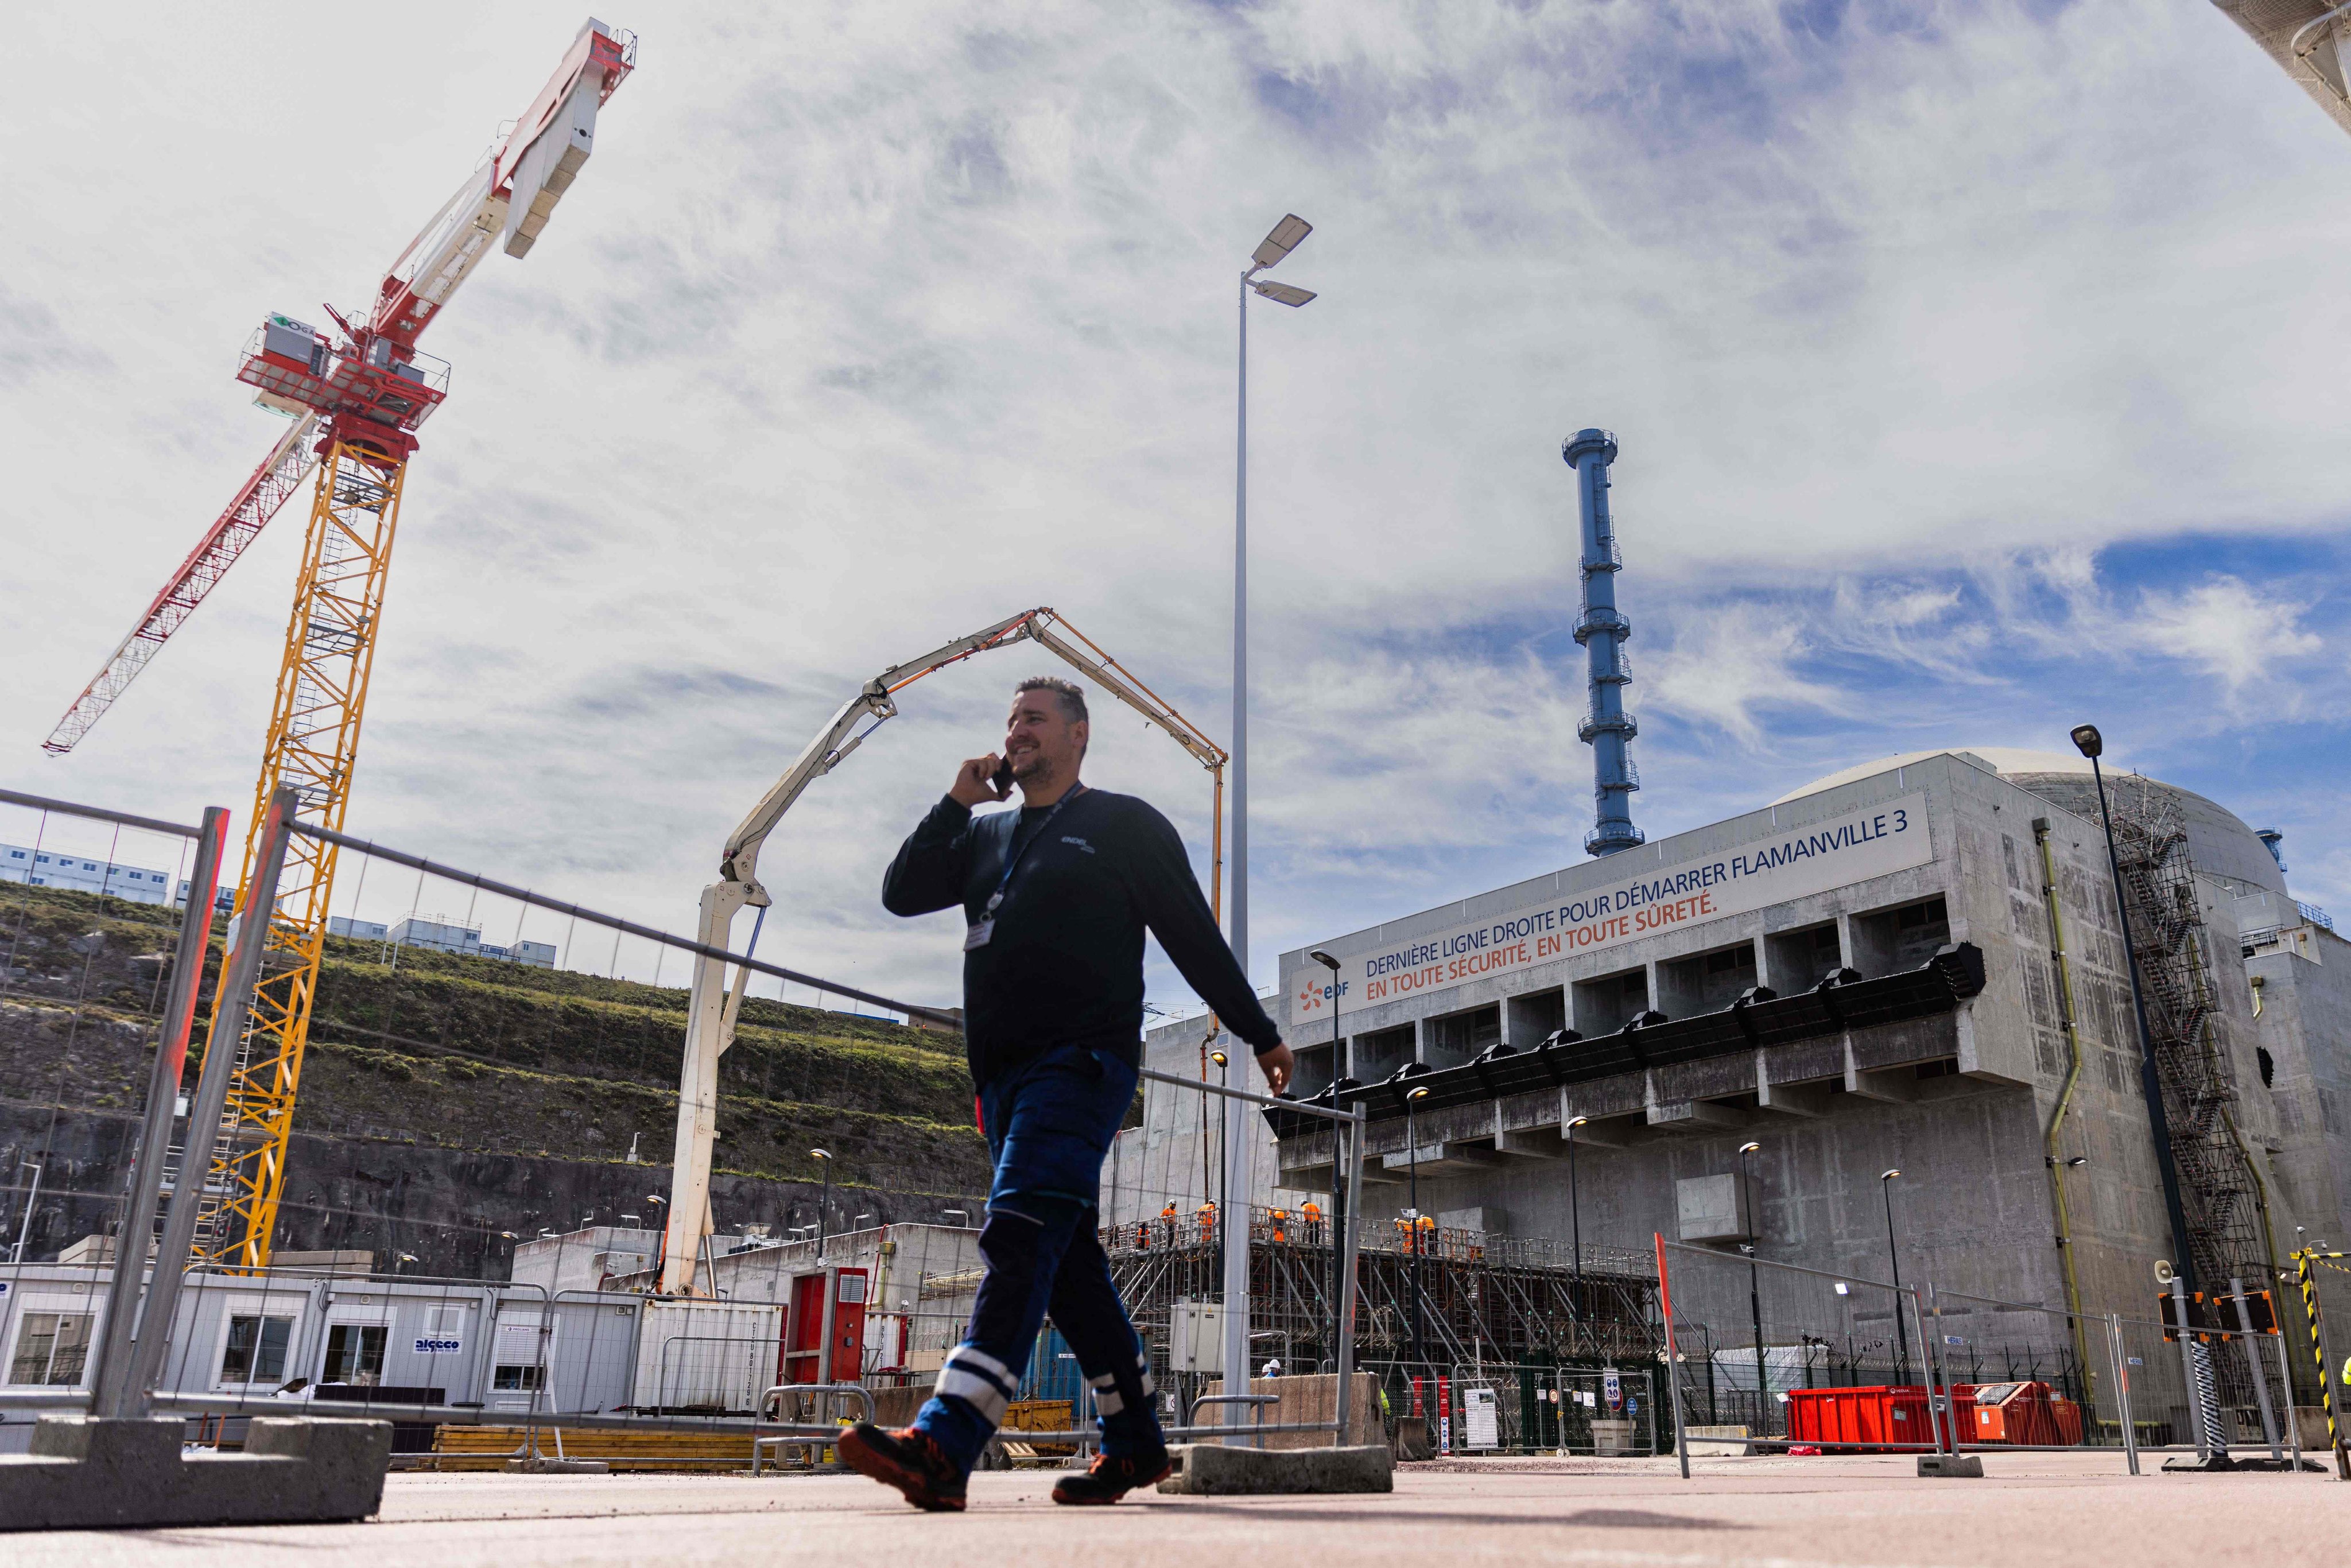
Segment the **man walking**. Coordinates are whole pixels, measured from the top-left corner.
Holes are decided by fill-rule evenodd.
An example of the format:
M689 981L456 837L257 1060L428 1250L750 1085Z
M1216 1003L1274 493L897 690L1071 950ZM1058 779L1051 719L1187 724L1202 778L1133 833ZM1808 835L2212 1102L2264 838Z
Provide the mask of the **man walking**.
M1073 1352L1100 1412L1101 1452L1089 1471L1055 1485L1056 1503L1106 1504L1169 1473L1146 1357L1121 1302L1095 1230L1101 1166L1138 1084L1145 928L1226 1027L1249 1044L1276 1093L1287 1087L1293 1061L1217 928L1173 825L1142 800L1091 789L1078 779L1089 731L1084 693L1071 682L1037 676L1016 689L1002 754L967 759L949 791L905 841L884 879L883 906L904 917L963 907L966 1047L995 1170L979 1247L987 1268L966 1337L946 1358L935 1391L911 1427L893 1432L860 1423L836 1445L841 1458L929 1511L962 1511L968 1474L1021 1383L1039 1328L1048 1312ZM1023 794L1023 809L975 819L971 808L1011 794L996 781L1002 765Z

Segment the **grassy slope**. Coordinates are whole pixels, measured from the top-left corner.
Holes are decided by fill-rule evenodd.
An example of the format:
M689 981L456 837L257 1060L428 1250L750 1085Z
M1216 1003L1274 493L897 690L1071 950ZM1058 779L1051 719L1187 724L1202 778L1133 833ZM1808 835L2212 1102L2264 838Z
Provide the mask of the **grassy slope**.
M458 1147L590 1159L623 1158L635 1135L641 1160L666 1162L673 1134L686 993L630 982L407 949L390 963L381 945L331 940L322 972L296 1125L319 1133L390 1128ZM810 1145L836 1155L834 1179L985 1189L985 1147L970 1125L968 1081L956 1037L753 998L721 1070L719 1167L776 1177L811 1176ZM174 932L170 912L68 891L0 885L0 1096L104 1108L136 1107Z

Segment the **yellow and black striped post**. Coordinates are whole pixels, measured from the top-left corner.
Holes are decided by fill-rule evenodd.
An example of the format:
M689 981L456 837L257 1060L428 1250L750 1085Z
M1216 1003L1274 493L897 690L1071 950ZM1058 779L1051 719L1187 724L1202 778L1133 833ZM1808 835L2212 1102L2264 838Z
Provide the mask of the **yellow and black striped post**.
M2323 1260L2339 1260L2350 1255L2341 1252L2316 1253L2305 1248L2292 1254L2296 1264L2297 1278L2318 1375L2321 1404L2326 1418L2328 1445L2341 1479L2351 1481L2351 1447L2347 1448L2337 1413L2333 1370L2324 1332L2323 1320L2313 1265ZM2327 1264L2340 1271L2351 1273L2338 1263ZM2351 1378L2351 1365L2346 1366L2346 1376Z

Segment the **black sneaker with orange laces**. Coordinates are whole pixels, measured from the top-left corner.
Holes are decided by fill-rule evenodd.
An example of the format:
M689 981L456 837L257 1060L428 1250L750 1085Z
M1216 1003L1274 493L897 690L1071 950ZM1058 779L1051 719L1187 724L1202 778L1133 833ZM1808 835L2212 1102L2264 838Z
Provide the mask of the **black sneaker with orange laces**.
M1098 1455L1085 1474L1067 1476L1056 1484L1050 1496L1056 1504L1101 1506L1115 1503L1128 1491L1156 1484L1172 1474L1172 1461L1163 1447L1141 1455L1120 1456Z
M912 1505L927 1511L964 1511L967 1505L967 1476L926 1433L914 1427L893 1432L870 1423L857 1423L841 1437L835 1447L841 1458L862 1474L898 1490Z

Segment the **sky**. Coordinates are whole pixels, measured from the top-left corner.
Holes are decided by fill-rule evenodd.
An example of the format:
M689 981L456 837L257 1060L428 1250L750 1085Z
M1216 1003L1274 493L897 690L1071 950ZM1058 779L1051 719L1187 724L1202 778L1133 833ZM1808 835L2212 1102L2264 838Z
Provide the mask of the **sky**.
M349 824L357 834L684 933L732 825L865 678L961 633L1050 604L1217 737L1230 734L1237 274L1286 211L1316 229L1274 277L1320 292L1307 308L1250 307L1251 963L1267 988L1280 951L1577 862L1591 812L1573 478L1559 443L1584 425L1612 429L1642 780L1634 816L1652 838L1720 819L1870 757L1943 746L2062 747L2072 723L2098 721L2116 757L2280 830L2296 893L2351 911L2351 841L2337 806L2351 717L2343 427L2351 141L2207 4L808 4L753 14L656 4L607 18L638 33L639 68L602 112L592 157L527 260L489 259L423 341L455 371L410 473ZM290 506L89 738L61 759L38 743L283 427L233 381L238 349L264 314L352 306L535 92L580 23L569 6L420 5L381 19L306 6L36 8L14 28L22 72L0 109L0 396L11 452L0 494L0 786L184 821L210 803L248 812L301 533ZM995 744L1009 685L1054 663L1016 649L925 679L890 725L805 796L768 846L762 957L916 1002L956 999L958 921L886 915L880 874L960 758ZM1166 737L1099 702L1088 778L1158 803L1207 865L1208 780ZM1153 1004L1195 1005L1155 955ZM381 878L361 915L408 913Z

